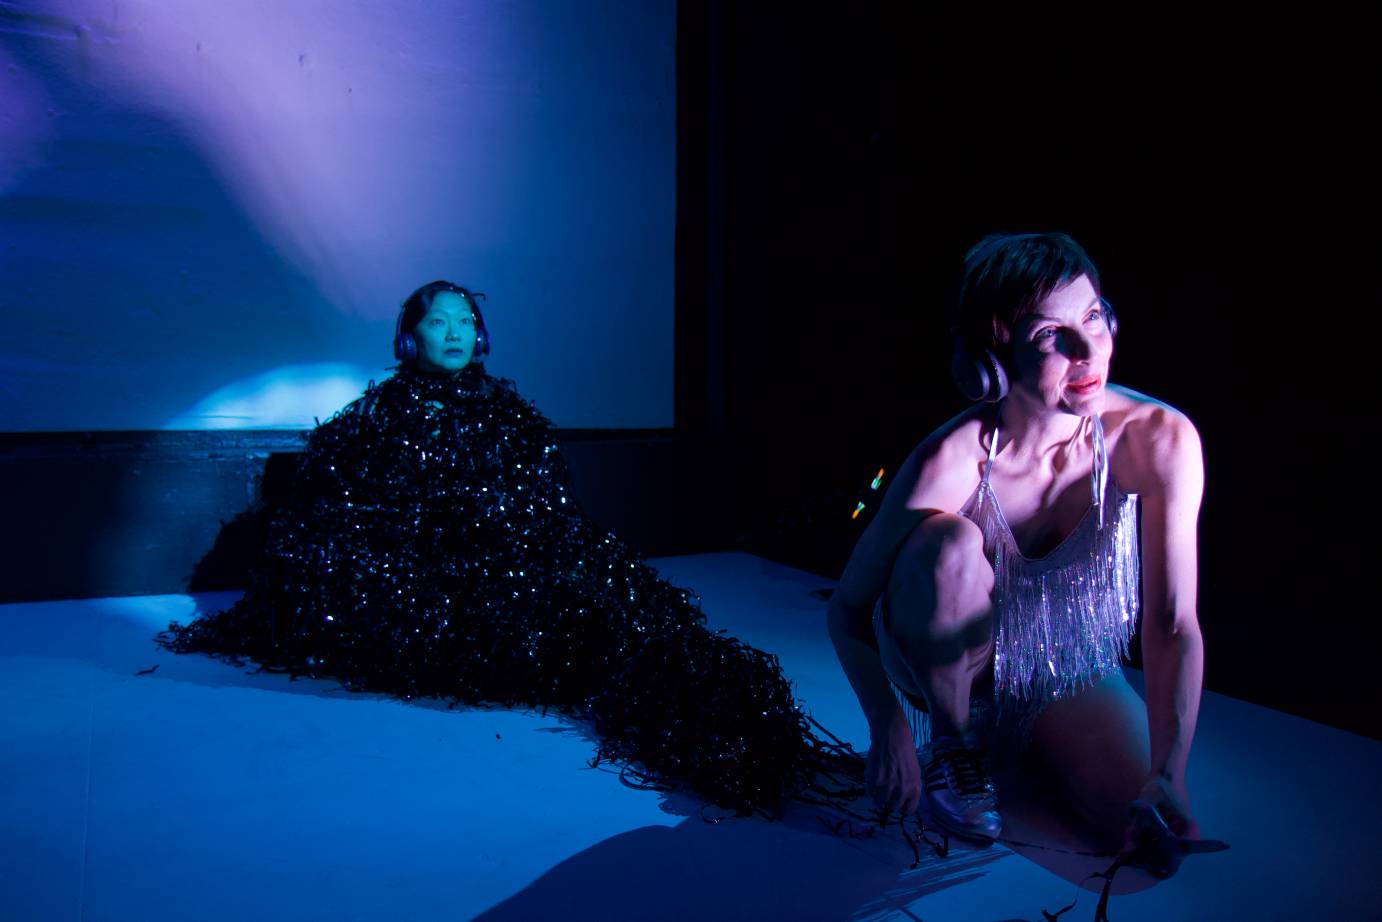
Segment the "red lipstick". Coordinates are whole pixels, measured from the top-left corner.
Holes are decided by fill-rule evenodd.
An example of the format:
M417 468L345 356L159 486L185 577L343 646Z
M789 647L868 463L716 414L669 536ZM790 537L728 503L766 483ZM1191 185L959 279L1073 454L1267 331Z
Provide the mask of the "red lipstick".
M1092 393L1098 389L1101 382L1098 375L1091 375L1068 383L1066 388L1081 395L1087 395Z

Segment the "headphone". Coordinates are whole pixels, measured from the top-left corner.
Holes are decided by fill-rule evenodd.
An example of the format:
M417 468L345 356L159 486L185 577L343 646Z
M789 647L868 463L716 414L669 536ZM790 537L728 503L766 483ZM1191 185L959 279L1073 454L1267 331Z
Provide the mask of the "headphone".
M967 349L959 332L954 335L954 345L951 371L954 382L964 396L974 402L996 403L1006 397L1010 389L1010 379L1003 365L993 350L986 348L978 356ZM1116 337L1118 332L1118 321L1111 304L1101 296L1099 300L1111 336Z
M431 300L439 293L449 291L462 297L471 309L476 331L476 342L471 356L472 361L488 355L490 351L489 337L477 299L486 299L484 292L473 292L461 286L445 283L432 283L436 286L427 299L424 311L430 307ZM415 362L418 357L417 343L410 331L405 331L403 326L409 303L412 299L411 295L401 307L396 320L393 350L394 358L405 364Z

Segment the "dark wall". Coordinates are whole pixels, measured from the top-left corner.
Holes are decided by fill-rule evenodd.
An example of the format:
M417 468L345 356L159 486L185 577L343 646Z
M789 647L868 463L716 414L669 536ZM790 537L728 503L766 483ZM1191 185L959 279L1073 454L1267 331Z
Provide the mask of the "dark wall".
M942 304L962 252L986 231L1060 229L1080 239L1097 263L1121 322L1112 378L1183 409L1202 433L1208 476L1201 526L1200 613L1208 649L1207 687L1375 736L1382 735L1369 681L1344 655L1362 617L1353 579L1344 573L1359 496L1350 478L1366 423L1356 409L1370 391L1363 379L1366 313L1363 133L1365 92L1358 63L1331 34L1316 41L1295 23L1270 35L1260 23L1218 36L1195 30L998 39L986 29L944 26L905 12L719 4L681 17L683 54L697 29L705 29L707 136L723 139L718 178L712 144L705 237L688 232L684 203L679 238L723 240L723 262L706 261L723 279L725 424L750 487L744 511L751 547L834 576L863 523L848 521L855 498L880 466L895 467L911 446L964 405L948 381Z

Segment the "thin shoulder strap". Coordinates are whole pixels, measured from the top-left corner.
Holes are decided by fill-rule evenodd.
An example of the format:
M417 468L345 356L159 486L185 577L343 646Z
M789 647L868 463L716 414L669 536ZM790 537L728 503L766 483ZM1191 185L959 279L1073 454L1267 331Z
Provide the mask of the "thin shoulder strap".
M987 486L989 482L990 475L996 455L999 442L999 429L995 420L994 428L991 433L988 458L985 466L983 478L983 483Z
M1092 418L1092 435L1094 454L1092 470L1092 502L1097 508L1098 527L1102 530L1105 518L1104 503L1108 478L1108 458L1100 416L1096 413Z

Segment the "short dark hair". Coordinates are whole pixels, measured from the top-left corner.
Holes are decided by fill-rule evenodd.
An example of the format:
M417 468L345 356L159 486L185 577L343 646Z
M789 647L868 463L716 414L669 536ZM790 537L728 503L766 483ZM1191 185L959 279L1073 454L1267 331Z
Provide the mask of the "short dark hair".
M988 348L1001 355L1009 349L1016 324L1054 290L1083 275L1087 276L1097 295L1102 295L1098 271L1083 248L1065 233L995 233L985 237L966 253L961 281L952 307L951 330L963 348L977 354Z
M483 295L446 280L436 280L419 287L406 298L402 305L398 329L401 334L411 334L429 310L436 296L444 292L452 292L462 297L472 311L478 336L476 349L472 357L471 362L481 361L488 352L488 335L478 301Z

